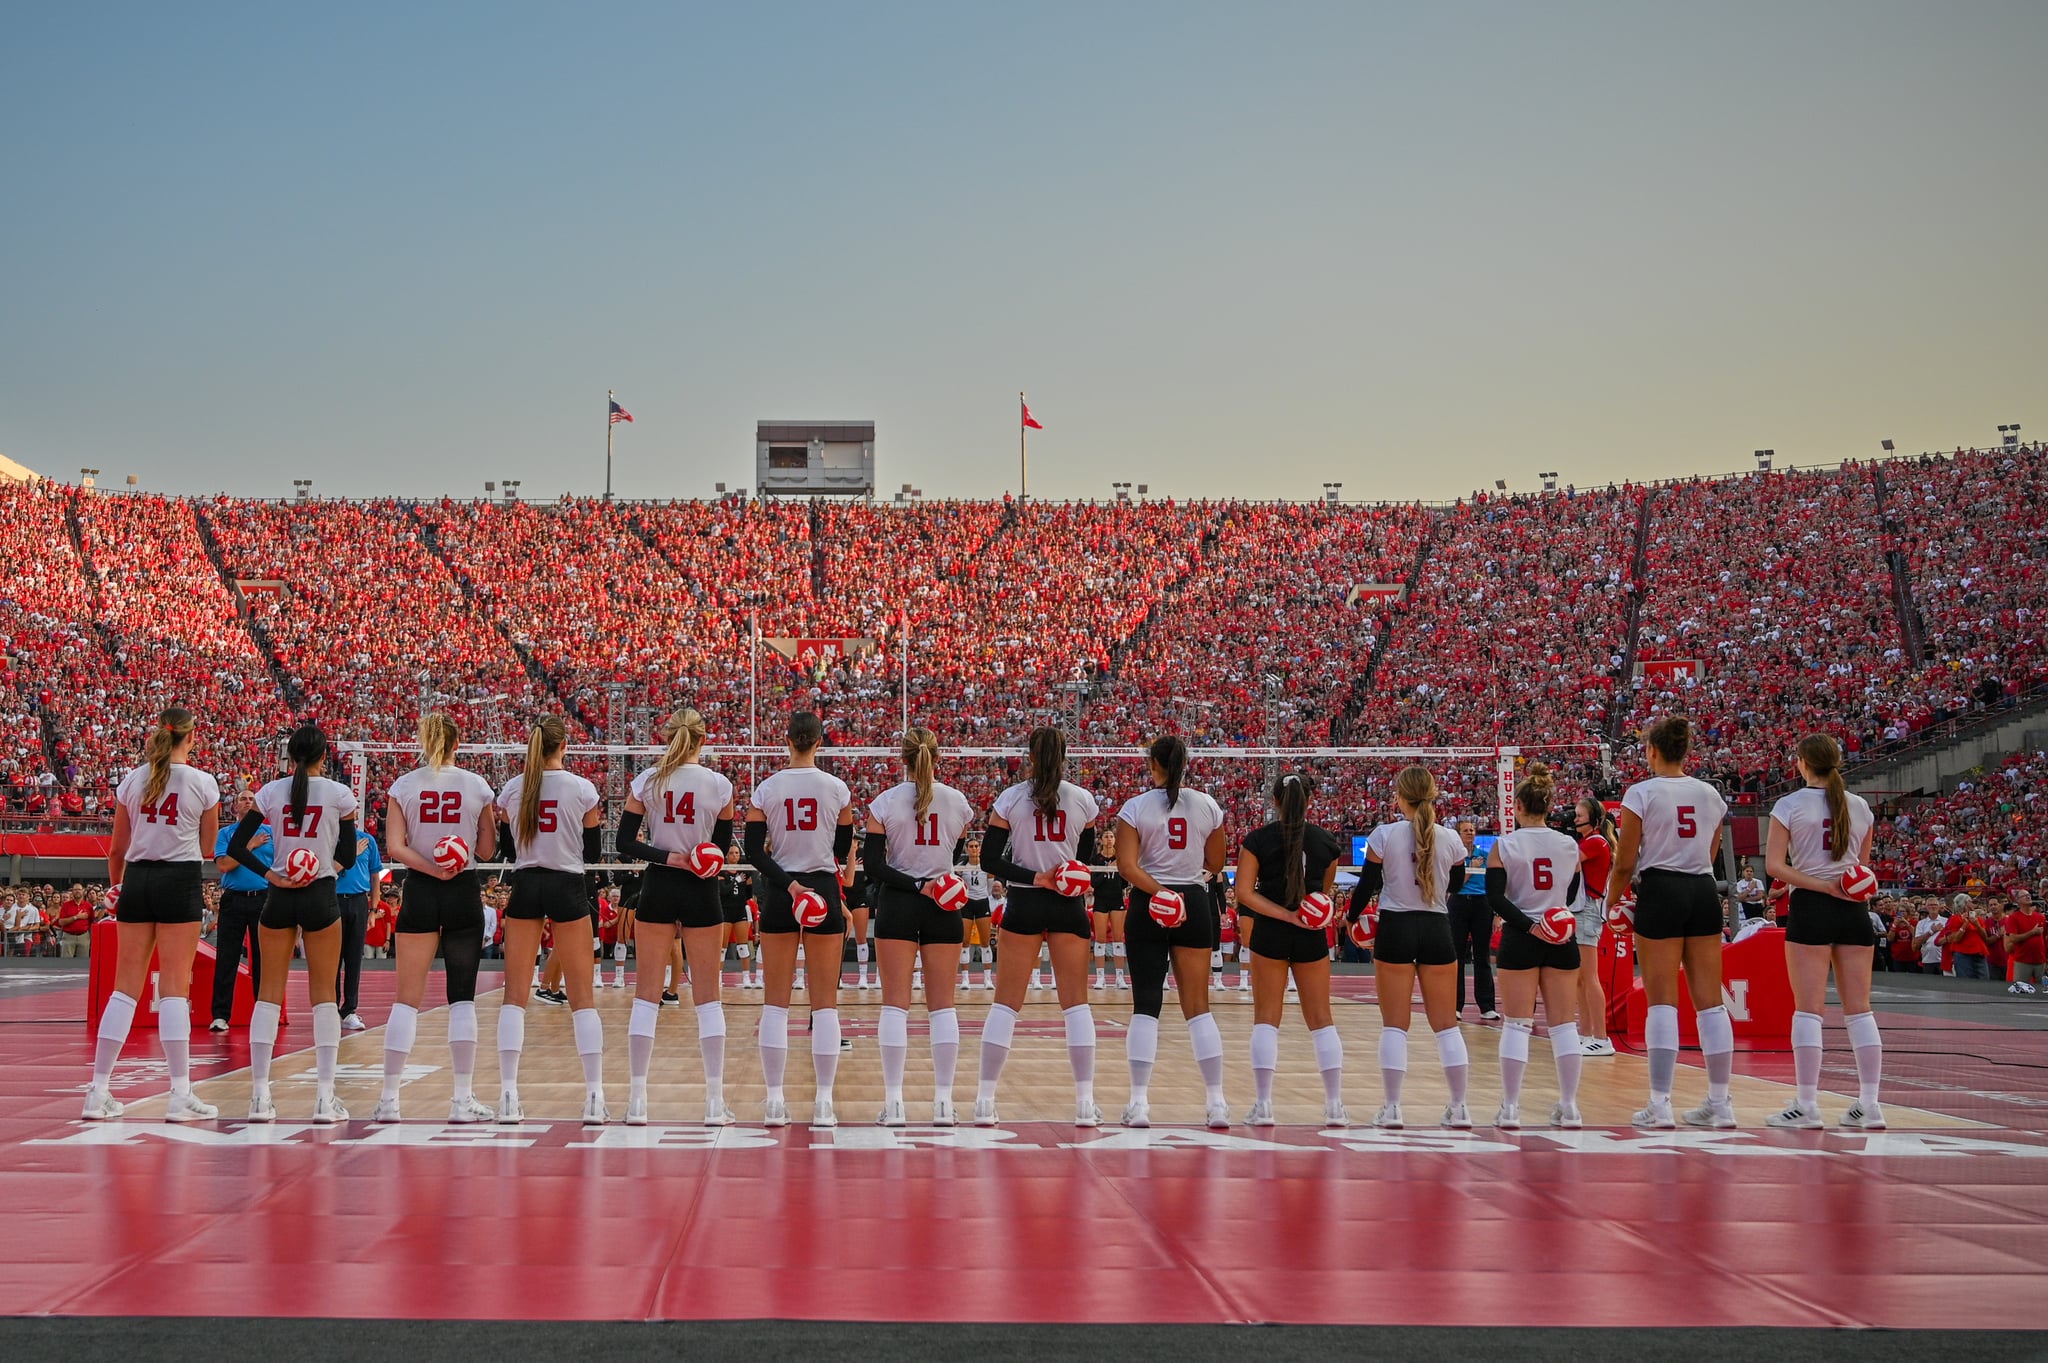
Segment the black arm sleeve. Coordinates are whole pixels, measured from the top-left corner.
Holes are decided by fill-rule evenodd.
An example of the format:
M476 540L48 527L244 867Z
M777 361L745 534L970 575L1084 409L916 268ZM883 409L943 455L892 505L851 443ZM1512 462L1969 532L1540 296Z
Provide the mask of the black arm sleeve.
M622 812L615 841L618 852L624 856L630 856L654 864L666 864L667 853L642 840L641 835L645 815L628 809Z
M1082 830L1077 845L1077 859L1085 863L1092 863L1096 861L1099 854L1097 829L1090 827Z
M264 822L260 811L251 810L236 825L225 855L260 876L268 876L270 869L261 862L250 849L249 843Z
M592 826L582 829L582 857L586 864L602 861L602 826Z
M1564 904L1569 905L1575 902L1579 898L1582 882L1580 873L1575 872L1566 893Z
M1485 877L1487 904L1503 919L1504 923L1526 933L1534 928L1533 920L1506 896L1507 874L1504 867L1487 867Z
M843 865L852 849L854 836L853 825L844 823L836 826L833 847L835 861Z
M510 864L517 859L517 846L512 825L501 819L495 820L497 836L495 852L496 859L499 863Z
M1384 880L1384 869L1382 864L1368 860L1360 867L1358 884L1353 893L1347 918L1352 921L1356 920L1370 901L1380 894Z
M1007 883L1022 885L1032 885L1036 874L1011 861L1006 855L1010 829L992 826L985 832L980 859L981 869Z
M1452 895L1460 894L1467 879L1467 868L1461 865L1452 869L1448 877L1447 894Z
M732 845L733 821L729 818L720 818L715 821L711 840L721 851L729 852Z
M952 853L952 859L956 865L965 863L967 840L964 835L957 840Z
M335 864L339 870L346 871L354 865L358 857L359 849L355 818L351 817L342 821L337 841L335 855Z
M781 868L768 852L765 822L750 822L745 824L743 855L745 860L757 873L779 889L787 890L791 882L789 874Z
M868 832L863 841L862 868L869 881L904 892L917 893L920 888L918 881L888 863L886 833Z

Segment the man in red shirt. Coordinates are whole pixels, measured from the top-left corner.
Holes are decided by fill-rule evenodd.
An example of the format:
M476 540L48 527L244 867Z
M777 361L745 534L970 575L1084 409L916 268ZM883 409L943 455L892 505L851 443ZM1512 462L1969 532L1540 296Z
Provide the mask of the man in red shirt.
M1968 895L1957 894L1951 902L1952 911L1937 940L1952 952L1955 979L1989 980L1988 949Z
M92 905L82 885L74 884L59 908L57 922L61 957L70 958L85 955L92 924Z
M2048 918L2034 908L2030 892L2021 887L2013 892L2009 911L2004 918L2004 943L2012 964L2013 982L2008 988L2011 993L2026 994L2038 991L2043 983L2044 968L2048 968L2048 935L2044 935L2044 929L2048 929Z

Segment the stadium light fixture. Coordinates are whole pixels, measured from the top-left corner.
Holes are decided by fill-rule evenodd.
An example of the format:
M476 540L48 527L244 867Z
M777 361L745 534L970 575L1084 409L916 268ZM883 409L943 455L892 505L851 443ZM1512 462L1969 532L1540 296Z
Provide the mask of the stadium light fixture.
M1889 453L1894 452L1895 448L1894 441L1890 439L1885 439L1881 441L1881 447L1883 451Z
M1556 492L1559 475L1558 471L1540 471L1538 476L1542 481L1543 491L1548 492Z
M1127 503L1130 499L1130 491L1133 485L1128 481L1113 481L1112 486L1114 494L1114 500L1118 503Z
M95 480L102 470L97 468L81 467L81 488L92 488Z
M1759 472L1769 472L1773 466L1775 455L1775 449L1761 449L1753 451Z
M1142 498L1149 495L1149 484L1139 484L1136 489L1137 494Z
M1495 490L1505 492L1507 486L1505 479L1495 479Z
M715 491L722 496L727 493L727 485L723 482L719 482L715 484Z
M503 497L508 502L516 502L518 498L518 490L523 480L508 479L502 481Z
M1334 505L1340 501L1340 496L1343 485L1342 481L1326 482L1322 483L1325 503Z
M2013 448L2019 444L2019 434L2022 427L2017 423L2001 424L1997 428L2001 435L2002 439L2001 443L2003 448Z
M312 480L308 478L296 478L292 480L295 491L295 499L303 501L309 496Z

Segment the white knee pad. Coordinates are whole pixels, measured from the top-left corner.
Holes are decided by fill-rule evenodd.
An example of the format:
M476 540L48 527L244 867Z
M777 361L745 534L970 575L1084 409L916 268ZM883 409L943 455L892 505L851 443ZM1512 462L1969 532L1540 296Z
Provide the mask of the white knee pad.
M1823 1046L1824 1040L1823 1017L1817 1013L1795 1012L1792 1019L1791 1043L1794 1048L1808 1047L1819 1048Z
M908 1047L907 1021L908 1013L906 1009L885 1005L880 1012L878 1028L878 1042L883 1047Z
M448 1035L449 1042L476 1042L479 1038L479 1021L476 1006L473 1001L460 1001L449 1006Z
M1509 1019L1500 1033L1499 1054L1502 1059L1526 1062L1529 1058L1533 1025L1533 1019Z

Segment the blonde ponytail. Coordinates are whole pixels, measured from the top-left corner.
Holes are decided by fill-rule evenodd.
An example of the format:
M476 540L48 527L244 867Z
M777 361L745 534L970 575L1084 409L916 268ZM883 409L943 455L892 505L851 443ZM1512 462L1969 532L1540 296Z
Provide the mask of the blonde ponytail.
M421 717L418 728L418 735L424 762L431 771L439 772L453 762L459 742L459 732L453 720L443 711L431 711Z
M145 757L150 773L145 784L143 803L153 805L160 800L167 786L174 752L192 733L195 722L191 712L179 707L169 707L160 713L158 727L152 731L145 746Z
M1412 765L1400 771L1395 782L1395 795L1411 807L1410 820L1414 830L1415 856L1414 872L1420 894L1426 903L1436 899L1436 869L1434 856L1437 821L1435 805L1439 790L1434 776L1425 766Z
M937 738L929 729L912 728L905 733L901 749L901 757L907 772L916 789L915 812L917 819L922 820L929 811L932 802L936 760L939 749Z
M539 818L545 765L548 758L560 753L566 745L566 726L559 716L549 715L535 725L530 735L524 769L516 833L521 848L530 845L539 832Z
M663 725L660 731L667 741L667 747L654 769L653 784L657 788L679 768L697 759L707 736L707 729L701 714L694 708L686 706L674 712Z

